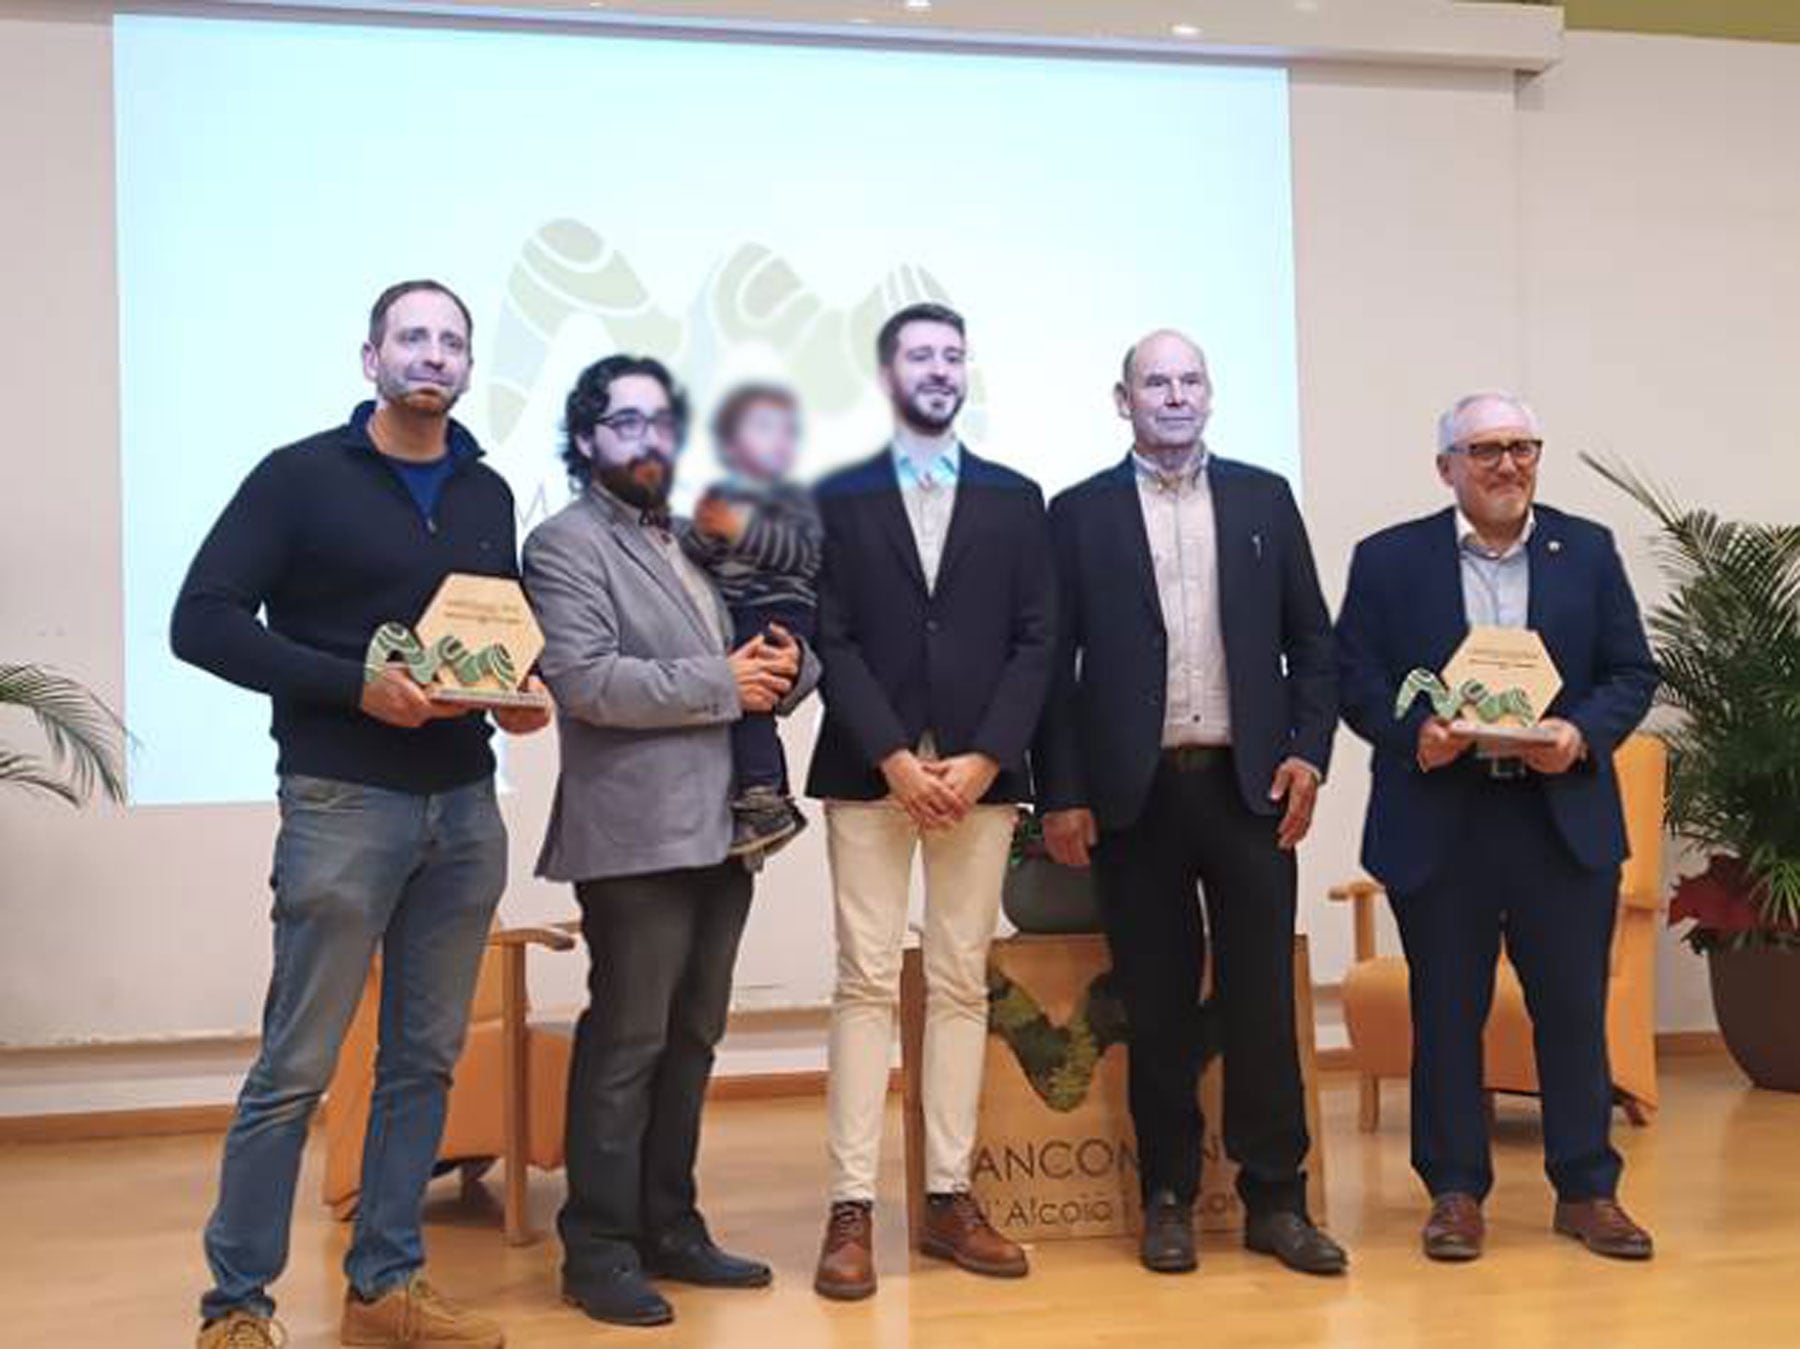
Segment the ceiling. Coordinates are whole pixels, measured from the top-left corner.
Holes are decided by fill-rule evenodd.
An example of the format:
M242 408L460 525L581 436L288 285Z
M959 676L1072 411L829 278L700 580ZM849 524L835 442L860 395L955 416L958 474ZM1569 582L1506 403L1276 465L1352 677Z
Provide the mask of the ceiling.
M834 37L839 40L944 42L1133 51L1170 57L1197 56L1416 62L1538 70L1554 63L1561 45L1560 9L1473 0L213 0L208 9L332 10L471 19Z

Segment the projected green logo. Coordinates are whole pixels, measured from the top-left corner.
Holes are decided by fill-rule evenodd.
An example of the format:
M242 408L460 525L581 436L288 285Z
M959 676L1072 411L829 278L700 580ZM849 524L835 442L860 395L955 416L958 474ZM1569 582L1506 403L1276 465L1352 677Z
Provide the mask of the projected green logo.
M578 315L598 321L616 350L650 353L675 363L688 383L701 389L715 386L734 347L759 343L774 353L808 409L828 416L846 412L869 393L875 375L874 340L881 323L894 311L916 301L952 302L948 291L926 268L900 264L852 305L832 306L811 290L788 261L760 243L744 242L713 270L682 313L654 297L627 256L582 221L562 218L544 225L525 243L510 272L497 333L489 388L491 429L498 440L507 440L523 418L557 335ZM979 370L973 370L963 417L964 430L978 438L986 431L986 392Z

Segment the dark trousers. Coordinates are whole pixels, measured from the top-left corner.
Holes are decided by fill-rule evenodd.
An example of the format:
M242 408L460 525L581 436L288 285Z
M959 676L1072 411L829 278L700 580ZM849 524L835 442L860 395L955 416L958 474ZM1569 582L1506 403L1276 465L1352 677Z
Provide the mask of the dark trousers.
M734 794L740 796L751 787L769 787L784 794L788 792L787 766L774 714L750 712L733 724ZM816 607L790 602L761 605L746 605L733 608L734 647L766 633L771 624L778 624L801 641L811 643L816 631Z
M1623 1164L1609 1142L1611 1093L1604 1034L1609 962L1617 901L1617 870L1590 871L1578 866L1556 830L1537 780L1482 781L1469 827L1450 843L1438 874L1420 891L1391 897L1409 966L1413 1048L1411 1081L1412 1165L1434 1196L1453 1191L1485 1198L1493 1181L1483 1083L1483 1031L1489 1014L1502 942L1519 976L1531 1018L1541 1094L1546 1170L1559 1196L1570 1200L1614 1196Z
M568 1092L567 1147L568 1197L557 1222L565 1251L564 1280L573 1287L613 1269L638 1266L640 1249L660 1239L677 1239L702 1231L694 1176L703 1101L718 1041L725 1030L736 955L751 899L752 880L738 862L714 866L584 882L575 887L590 957L589 1002L578 1023Z
M1207 944L1212 946L1214 997L1225 1067L1223 1136L1227 1154L1240 1165L1237 1190L1250 1212L1305 1211L1303 1164L1309 1145L1294 1023L1293 942L1296 907L1296 859L1276 845L1277 820L1252 813L1242 799L1229 750L1204 751L1183 768L1164 756L1143 813L1128 829L1104 832L1092 858L1109 946L1130 1022L1129 1094L1145 1198L1164 1188L1190 1203L1199 1191L1203 1126L1197 1091L1205 1042L1199 1002Z

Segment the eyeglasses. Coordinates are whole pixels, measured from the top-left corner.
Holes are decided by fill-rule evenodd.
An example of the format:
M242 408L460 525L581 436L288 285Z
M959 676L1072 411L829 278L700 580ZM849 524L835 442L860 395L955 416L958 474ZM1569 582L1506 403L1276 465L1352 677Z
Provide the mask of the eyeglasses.
M1497 467L1504 455L1519 467L1531 467L1541 457L1543 442L1536 439L1519 439L1517 440L1482 442L1477 444L1453 447L1449 452L1461 455L1480 468L1487 469Z
M629 409L599 419L598 424L606 428L623 441L640 441L653 428L665 438L673 438L681 425L674 411L665 410L652 415Z

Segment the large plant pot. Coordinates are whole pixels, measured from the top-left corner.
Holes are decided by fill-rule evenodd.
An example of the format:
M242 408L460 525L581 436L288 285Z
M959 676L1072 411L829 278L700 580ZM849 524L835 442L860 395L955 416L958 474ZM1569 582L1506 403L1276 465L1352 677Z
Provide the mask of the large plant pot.
M1100 932L1101 922L1091 869L1065 867L1043 856L1028 856L1009 868L1003 884L1003 908L1007 918L1021 933L1062 935Z
M1709 970L1713 1001L1722 1036L1735 1062L1758 1088L1800 1093L1800 951L1777 948L1708 951Z

